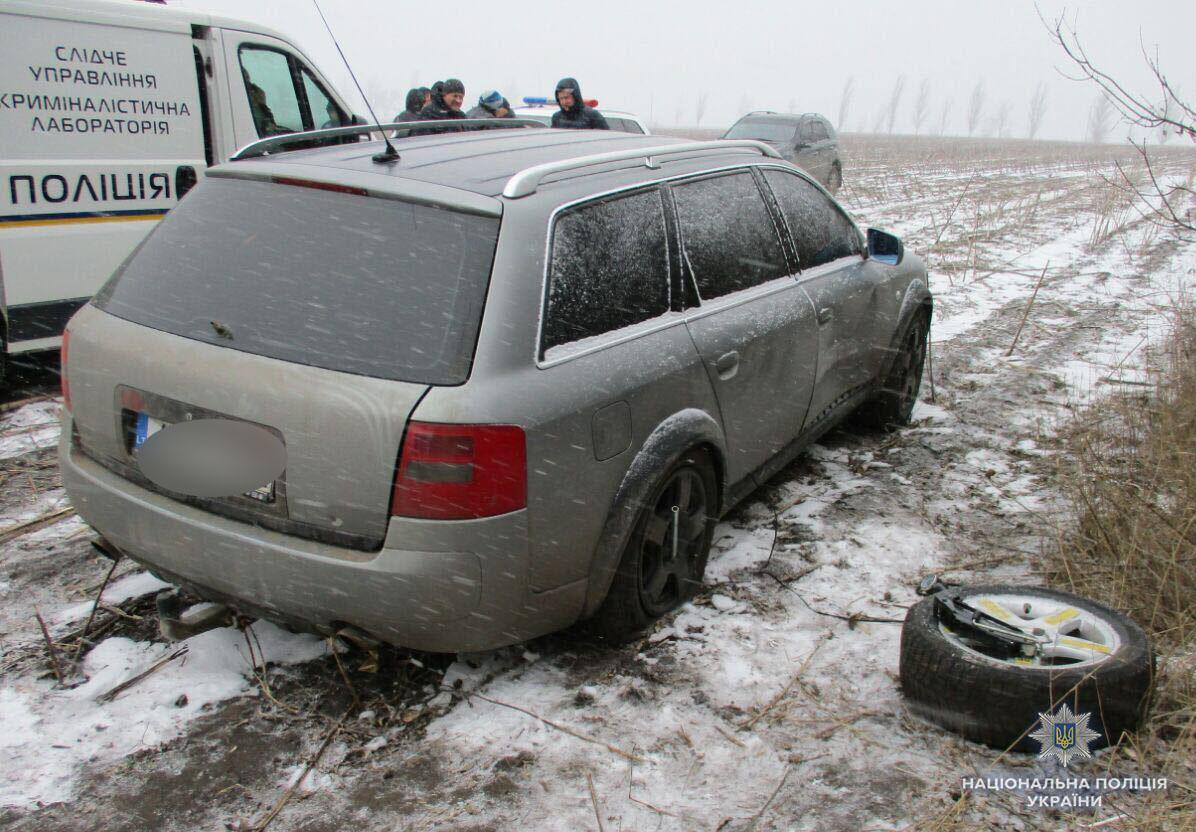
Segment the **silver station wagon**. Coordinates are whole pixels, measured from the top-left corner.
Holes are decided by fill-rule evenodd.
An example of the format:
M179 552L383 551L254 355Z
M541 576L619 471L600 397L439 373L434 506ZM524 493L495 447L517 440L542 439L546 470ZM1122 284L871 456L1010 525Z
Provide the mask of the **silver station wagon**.
M253 154L214 168L69 324L63 350L65 407L60 456L65 487L77 510L108 542L165 579L246 613L325 633L349 627L383 641L430 651L488 650L587 620L611 639L632 635L684 601L701 585L715 521L853 410L880 426L908 423L921 376L931 305L924 265L889 234L861 231L826 191L759 141L698 142L597 131L555 131L524 127L406 138L388 162L375 143Z

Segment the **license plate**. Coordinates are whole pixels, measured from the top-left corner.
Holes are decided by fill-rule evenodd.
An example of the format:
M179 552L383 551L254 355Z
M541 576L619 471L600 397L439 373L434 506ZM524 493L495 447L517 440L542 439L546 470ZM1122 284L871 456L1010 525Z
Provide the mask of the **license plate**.
M167 423L143 413L137 413L134 429L132 450L134 454L149 438L167 426ZM246 492L242 496L264 503L274 503L276 498L275 481Z
M148 438L158 432L166 426L165 422L151 417L144 413L138 413L136 419L134 431L132 449L134 453L143 445Z

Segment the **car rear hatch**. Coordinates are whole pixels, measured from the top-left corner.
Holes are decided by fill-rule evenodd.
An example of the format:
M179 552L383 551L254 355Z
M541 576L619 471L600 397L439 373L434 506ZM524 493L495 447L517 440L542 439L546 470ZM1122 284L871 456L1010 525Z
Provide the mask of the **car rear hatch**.
M157 228L71 325L68 370L76 442L86 455L137 483L163 492L139 471L136 449L150 434L180 420L221 419L250 422L273 434L285 447L286 467L275 481L245 493L212 499L165 492L214 512L289 533L364 550L378 549L386 533L397 458L408 418L430 386L462 384L469 375L498 232L498 218L376 196L363 189L289 178L268 181L215 177L195 189Z

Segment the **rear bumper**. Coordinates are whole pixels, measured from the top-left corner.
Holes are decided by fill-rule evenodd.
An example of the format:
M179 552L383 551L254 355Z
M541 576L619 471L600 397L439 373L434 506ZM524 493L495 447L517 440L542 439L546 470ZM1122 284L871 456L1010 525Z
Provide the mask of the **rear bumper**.
M445 652L482 650L522 641L569 625L581 612L585 586L571 585L550 592L531 594L528 588L527 511L473 521L445 522L392 519L382 550L367 553L298 538L202 511L135 485L94 462L72 445L70 419L64 419L59 455L64 486L80 516L129 556L168 579L189 586L210 599L224 601L247 612L329 633L349 623L386 642L422 650Z

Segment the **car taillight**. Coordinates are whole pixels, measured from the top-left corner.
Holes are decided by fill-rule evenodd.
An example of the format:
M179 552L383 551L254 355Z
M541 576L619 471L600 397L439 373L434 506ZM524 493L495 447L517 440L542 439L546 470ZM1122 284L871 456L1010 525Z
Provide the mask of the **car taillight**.
M65 410L72 412L72 407L68 377L67 373L69 340L69 330L64 330L63 334L60 357L60 379Z
M527 500L526 439L522 428L508 425L456 425L412 421L408 426L398 464L391 505L391 515L440 520L480 518L498 515L524 508Z

